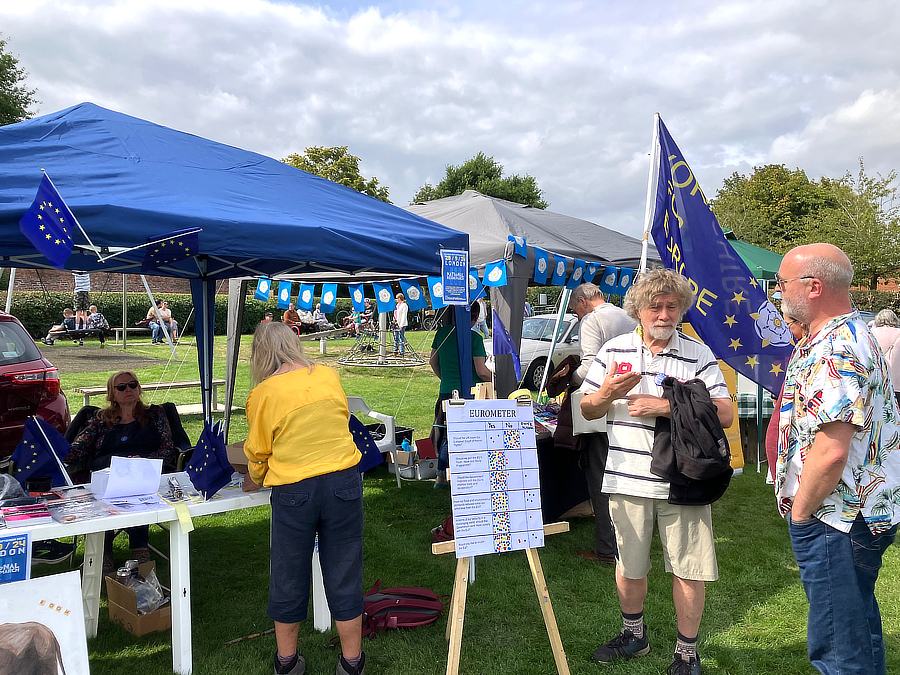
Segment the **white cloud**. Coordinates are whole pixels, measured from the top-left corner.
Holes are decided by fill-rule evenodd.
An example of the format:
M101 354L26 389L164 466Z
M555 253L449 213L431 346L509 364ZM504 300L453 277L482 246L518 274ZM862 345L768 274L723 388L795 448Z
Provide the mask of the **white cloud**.
M534 174L554 210L637 235L643 219L652 114L660 112L708 196L714 195L724 176L768 161L802 167L812 176L843 174L863 154L871 172L894 169L900 137L900 71L895 43L900 31L900 11L892 3L787 0L621 3L512 1L492 4L454 1L389 0L379 3L334 2L314 5L257 0L34 0L0 6L0 26L43 103L39 112L49 112L87 100L166 125L279 158L313 145L346 145L362 159L362 170L390 188L394 203L406 204L421 184L440 180L446 163L456 164L482 151L504 164L507 173ZM47 19L64 28L48 40Z

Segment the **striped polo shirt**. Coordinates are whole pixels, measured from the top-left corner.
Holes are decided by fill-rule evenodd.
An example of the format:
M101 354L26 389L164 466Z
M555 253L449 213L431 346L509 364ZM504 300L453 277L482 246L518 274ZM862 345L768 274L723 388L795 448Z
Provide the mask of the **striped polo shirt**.
M613 338L602 346L589 370L580 390L586 394L599 390L612 362L630 364L633 372L642 372L642 381L628 394L644 394L662 396L661 380L670 375L683 382L697 378L705 382L711 398L729 398L729 392L715 357L706 345L676 331L666 348L654 357L643 342L638 329ZM658 499L668 499L670 483L650 473L656 417L630 417L626 399L618 399L612 403L607 414L607 431L609 438L609 452L602 489L604 493L620 494Z

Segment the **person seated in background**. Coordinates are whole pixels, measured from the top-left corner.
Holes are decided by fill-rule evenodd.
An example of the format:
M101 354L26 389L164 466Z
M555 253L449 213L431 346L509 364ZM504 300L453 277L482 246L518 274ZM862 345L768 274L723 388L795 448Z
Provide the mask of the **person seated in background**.
M90 312L87 318L86 328L90 330L97 330L102 331L109 330L110 327L108 322L104 315L100 313L96 305L90 305Z
M300 334L311 333L319 332L319 327L316 322L313 313L307 310L299 310L300 323L299 323L298 327Z
M332 323L328 321L325 313L321 311L321 303L317 303L313 315L314 322L317 324L318 330L332 330L336 327Z
M178 322L172 318L172 313L168 306L168 301L163 300L159 310L159 314L173 342L177 341L178 337Z
M366 298L365 301L365 308L363 314L365 318L367 323L371 324L373 322L375 314L375 310L370 299Z
M167 416L160 405L145 405L141 399L141 388L136 374L131 371L121 371L111 376L107 383L107 407L99 409L73 442L71 450L65 461L70 473L86 469L94 471L110 467L112 456L163 459L163 472L174 471L177 454ZM143 562L149 561L149 525L125 528L130 540L131 558ZM117 531L108 531L106 535L103 564L104 575L116 570L112 545Z
M146 318L150 320L148 327L151 331L151 336L152 344L162 344L164 341L163 336L163 332L159 318L157 315L157 310L161 309L163 301L157 298L155 305L151 306L147 313Z
M48 345L53 345L55 340L67 332L75 330L75 312L70 308L63 309L63 319L61 324L54 325L50 328L46 337L41 338L41 342Z
M317 327L311 313L307 311L300 313L295 308L295 303L291 302L288 309L283 313L283 322L290 327L299 335L309 333L317 332Z
M265 323L273 321L274 316L272 312L265 312L264 317L261 321L261 323Z

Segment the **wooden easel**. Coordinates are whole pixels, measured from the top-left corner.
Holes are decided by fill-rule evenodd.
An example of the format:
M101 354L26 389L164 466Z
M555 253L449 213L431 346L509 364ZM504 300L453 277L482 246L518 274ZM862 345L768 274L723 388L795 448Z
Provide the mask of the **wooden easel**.
M450 641L446 675L458 675L467 590L471 560L470 556L458 559L446 633L446 639ZM569 675L569 669L539 558L537 549L530 548L525 550L538 599L549 638L553 655L559 675ZM569 525L566 521L543 525L545 536L569 531ZM455 540L432 544L432 551L435 555L455 552Z

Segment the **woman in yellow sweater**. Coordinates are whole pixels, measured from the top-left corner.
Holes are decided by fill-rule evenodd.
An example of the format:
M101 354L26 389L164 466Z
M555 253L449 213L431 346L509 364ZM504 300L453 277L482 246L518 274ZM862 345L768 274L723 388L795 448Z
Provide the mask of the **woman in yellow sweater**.
M276 675L304 675L306 661L297 651L299 623L306 618L310 591L311 561L317 533L328 605L336 621L342 652L336 671L337 675L362 675L366 656L361 650L363 531L362 485L357 466L361 457L349 433L349 408L336 371L307 359L293 330L284 323L268 322L257 326L251 350L251 379L256 385L247 398L246 409L249 431L243 448L249 460L249 480L245 480L245 490L261 485L272 488L271 504L272 514L268 616L274 620L277 649L274 665Z

